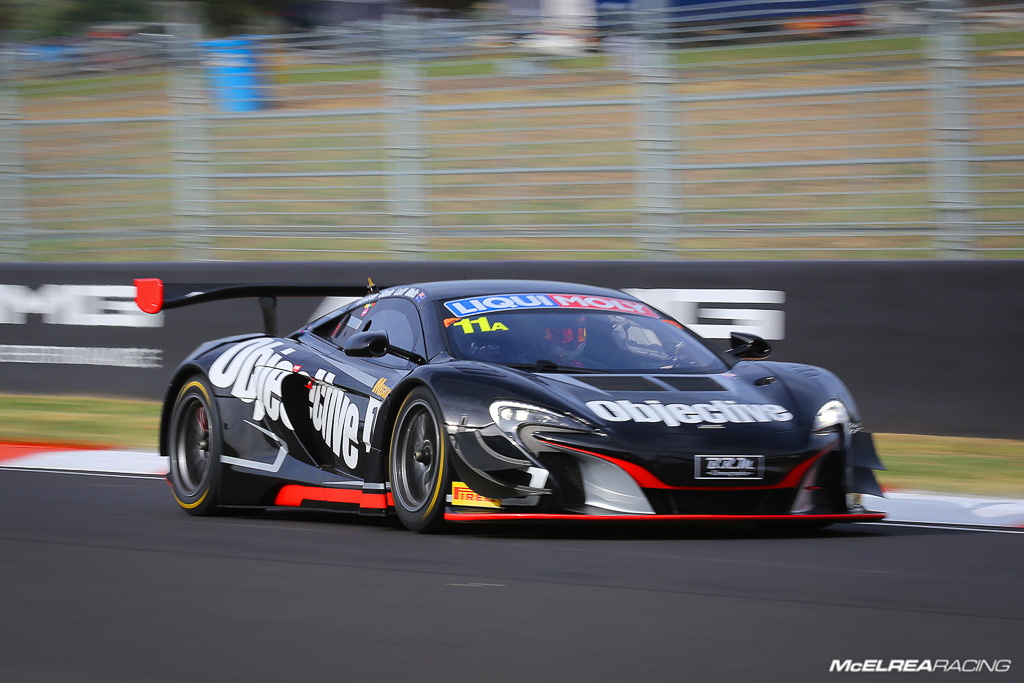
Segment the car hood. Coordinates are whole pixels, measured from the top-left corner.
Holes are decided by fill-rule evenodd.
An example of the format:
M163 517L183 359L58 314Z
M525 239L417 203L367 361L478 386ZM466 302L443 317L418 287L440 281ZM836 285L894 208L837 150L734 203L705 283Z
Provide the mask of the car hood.
M625 375L603 374L537 374L536 381L544 384L549 392L566 400L575 413L591 422L631 432L634 425L647 432L668 430L674 433L698 433L714 430L735 434L766 433L793 430L804 421L785 386L777 380L763 381L763 372L753 379L734 372L697 375L634 374Z
M536 373L495 366L457 362L461 376L469 375L491 388L488 392L492 397L533 402L554 410L580 417L590 423L616 433L652 436L656 434L762 434L786 432L807 426L808 419L795 397L782 380L754 364L742 362L727 372L710 374L676 375L661 373Z

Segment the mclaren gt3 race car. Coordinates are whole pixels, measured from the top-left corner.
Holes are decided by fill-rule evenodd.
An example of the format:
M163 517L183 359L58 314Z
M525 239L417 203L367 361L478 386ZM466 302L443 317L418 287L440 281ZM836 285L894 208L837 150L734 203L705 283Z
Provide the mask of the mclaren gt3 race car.
M872 471L882 467L850 393L833 373L807 365L767 361L769 343L752 335L735 333L729 350L719 351L660 310L617 290L545 281L449 281L394 287L370 293L284 337L273 334L275 298L290 295L354 295L351 287L256 285L222 286L165 286L160 280L138 280L138 305L147 312L218 299L259 297L270 331L204 343L176 369L170 381L161 420L160 451L170 459L168 479L177 503L190 514L209 514L221 507L312 507L396 516L409 530L436 530L446 522L537 519L612 520L799 520L812 525L882 519L860 507L860 494L882 495Z

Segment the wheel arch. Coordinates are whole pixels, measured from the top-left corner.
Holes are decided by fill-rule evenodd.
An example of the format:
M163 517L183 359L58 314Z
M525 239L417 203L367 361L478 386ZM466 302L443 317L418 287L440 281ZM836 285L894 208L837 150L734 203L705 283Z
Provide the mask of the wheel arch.
M170 454L166 452L166 439L168 426L173 412L176 398L188 379L196 375L200 375L208 382L207 372L196 363L185 363L177 368L166 389L161 411L159 433L159 444L160 454L166 456Z
M216 396L206 374L199 368L185 364L175 375L168 388L168 398L164 404L161 417L160 452L169 458L167 480L171 487L173 496L180 507L190 514L203 516L217 514L223 481L223 467L219 457L223 450L223 438ZM206 410L206 426L201 427L205 432L202 438L207 441L206 445L186 443L181 430L191 428L182 426L193 408L188 406L197 400L201 406L195 410ZM206 451L206 463L197 479L189 454L181 451L194 448ZM186 437L190 442L194 435L190 434Z
M380 465L382 481L387 481L387 462L395 424L402 406L409 394L417 388L422 387L430 391L437 396L428 383L417 377L410 377L397 386L388 397L386 404L388 409L378 419L371 447L381 454Z
M448 424L436 392L424 381L410 382L394 403L386 424L387 438L386 450L382 452L383 475L391 490L393 513L406 528L423 533L439 532L444 526L444 516L451 472L454 447L448 433ZM415 447L416 455L410 450L409 432L405 427L407 417L420 414L425 408L436 426L437 440L433 449L428 449L428 438ZM410 466L417 472L410 477ZM420 447L425 458L420 460Z

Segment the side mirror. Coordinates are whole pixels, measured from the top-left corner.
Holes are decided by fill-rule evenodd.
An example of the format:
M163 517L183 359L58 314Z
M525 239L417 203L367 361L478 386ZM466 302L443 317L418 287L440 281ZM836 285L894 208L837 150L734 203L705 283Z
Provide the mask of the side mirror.
M733 332L730 336L730 342L731 346L725 353L739 359L745 359L758 360L767 358L771 352L771 346L767 341L757 335L741 332Z
M342 350L348 356L364 358L378 358L388 355L392 355L412 362L418 365L425 365L428 361L417 353L391 345L387 333L381 330L356 333L347 339Z
M367 331L354 334L345 341L342 351L348 356L365 358L369 357L378 358L388 355L390 348L389 339L387 333L382 331Z

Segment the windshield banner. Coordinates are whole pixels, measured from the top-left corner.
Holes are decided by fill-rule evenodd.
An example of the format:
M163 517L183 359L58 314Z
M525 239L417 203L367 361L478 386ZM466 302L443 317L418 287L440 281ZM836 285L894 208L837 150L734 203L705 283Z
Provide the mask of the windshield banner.
M659 317L651 308L640 302L603 296L559 294L514 294L493 296L475 297L449 301L445 303L446 308L458 317L519 309L556 308L566 308L600 310L636 314L651 317Z

